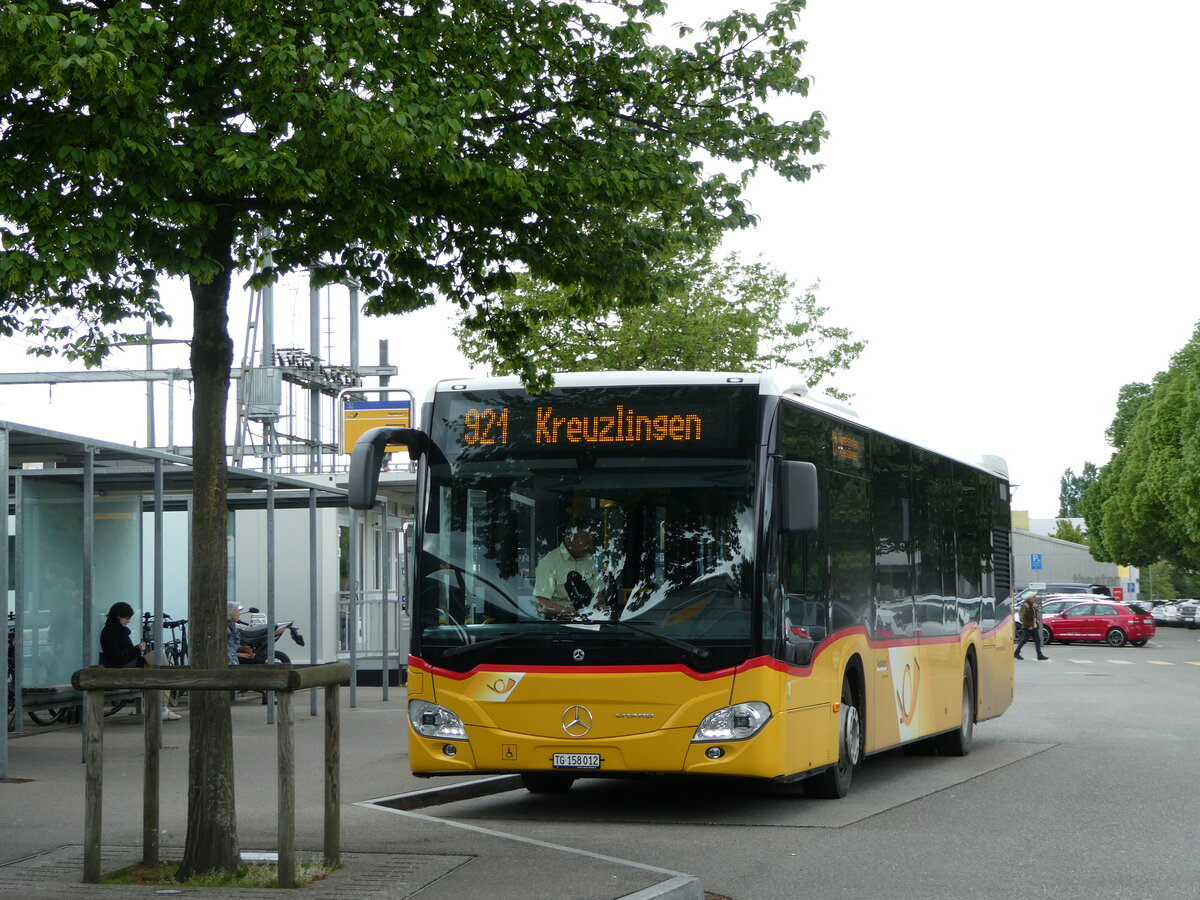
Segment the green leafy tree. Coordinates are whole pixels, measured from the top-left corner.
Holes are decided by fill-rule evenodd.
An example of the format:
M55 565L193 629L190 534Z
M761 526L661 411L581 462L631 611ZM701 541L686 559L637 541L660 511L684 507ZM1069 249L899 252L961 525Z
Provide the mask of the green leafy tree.
M1056 529L1048 536L1061 540L1067 541L1078 544L1085 545L1089 543L1087 535L1083 529L1067 520L1063 519L1059 519L1056 524Z
M1173 356L1168 370L1157 377L1150 395L1141 401L1121 448L1101 471L1098 480L1085 490L1079 506L1088 526L1092 553L1096 558L1146 567L1162 559L1190 572L1200 568L1200 424L1200 328L1185 347Z
M745 264L736 253L715 260L710 253L684 256L671 278L683 281L682 289L656 304L614 303L613 309L581 317L574 287L563 288L525 277L501 296L506 310L521 309L537 324L521 335L521 355L545 371L658 370L759 371L778 366L801 369L811 387L835 371L846 369L861 353L865 342L851 340L849 331L822 322L827 309L816 304L816 284L801 293L786 276L760 260ZM505 359L493 339L461 327L458 332L461 351L473 362L489 366L492 375L519 373L519 364Z
M1092 462L1085 462L1080 475L1076 476L1070 468L1065 470L1060 483L1060 503L1059 516L1072 518L1078 516L1078 504L1084 490L1098 478L1098 469Z
M1190 575L1167 562L1158 562L1149 567L1142 575L1142 584L1145 590L1153 593L1152 599L1171 600L1193 596L1196 585L1194 575Z
M1153 389L1151 385L1144 383L1128 383L1119 389L1116 414L1105 434L1106 438L1111 445L1118 449L1122 448L1128 439L1131 429L1140 409L1150 397Z
M226 413L232 351L226 306L235 272L261 266L250 285L313 266L323 282L354 281L364 289L368 314L404 313L448 296L466 312L469 326L493 337L501 354L518 358L528 317L491 300L522 271L547 282L574 286L584 308L615 296L651 302L677 288L667 264L685 246L709 247L722 232L754 223L740 193L759 166L802 181L813 171L805 160L825 136L822 116L778 122L763 109L771 95L808 93L794 30L805 0L778 0L762 17L735 10L693 34L682 29L677 49L654 44L649 23L666 8L662 0L611 0L602 4L545 0L315 0L262 3L245 0L24 0L0 9L0 334L20 331L69 356L96 364L127 321L166 321L157 286L164 275L187 280L192 297L194 495L190 607L197 667L225 666ZM193 696L186 847L180 875L231 869L238 860L229 698L216 691Z

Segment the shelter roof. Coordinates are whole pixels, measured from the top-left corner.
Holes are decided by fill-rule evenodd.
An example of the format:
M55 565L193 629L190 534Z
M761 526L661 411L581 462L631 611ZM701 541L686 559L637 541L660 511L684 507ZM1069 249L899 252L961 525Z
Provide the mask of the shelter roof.
M12 497L14 477L44 478L83 484L89 453L92 461L92 473L96 489L109 493L154 494L156 466L161 462L164 497L189 495L193 488L194 474L190 457L158 449L139 448L0 420L0 432L8 437L9 478L8 493ZM331 484L230 466L228 471L230 508L263 508L267 505L266 490L273 483L275 507L308 506L309 491L317 490L319 506L345 506L346 491Z

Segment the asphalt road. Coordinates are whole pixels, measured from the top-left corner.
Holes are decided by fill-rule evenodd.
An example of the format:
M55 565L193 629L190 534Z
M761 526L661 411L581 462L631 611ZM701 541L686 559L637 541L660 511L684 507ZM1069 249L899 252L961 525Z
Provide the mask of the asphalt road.
M870 758L857 774L851 796L839 801L811 800L774 787L678 780L578 782L565 796L533 796L519 790L394 815L426 816L462 826L466 846L474 828L577 849L581 860L596 853L699 876L706 891L740 900L772 898L1090 898L1200 898L1200 631L1164 629L1146 648L1051 644L1046 649L1050 662L1017 661L1016 702L1002 718L977 726L973 753L962 759L887 754ZM563 897L570 897L570 864L563 869Z

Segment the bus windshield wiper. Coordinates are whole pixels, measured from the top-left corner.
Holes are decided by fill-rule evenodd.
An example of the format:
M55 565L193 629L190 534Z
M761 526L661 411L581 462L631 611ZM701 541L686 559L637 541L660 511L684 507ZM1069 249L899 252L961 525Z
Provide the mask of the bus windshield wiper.
M518 633L508 633L493 638L465 644L458 645L445 649L442 654L443 657L451 657L465 654L509 641L514 638L522 636Z
M684 651L701 659L709 657L710 653L709 649L682 641L627 621L617 621L606 624L624 627L636 632L656 639L663 643Z

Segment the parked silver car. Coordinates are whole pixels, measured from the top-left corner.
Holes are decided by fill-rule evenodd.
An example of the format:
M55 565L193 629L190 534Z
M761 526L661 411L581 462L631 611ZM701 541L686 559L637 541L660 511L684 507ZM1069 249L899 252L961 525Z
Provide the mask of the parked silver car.
M1181 625L1181 616L1180 605L1183 601L1174 600L1176 601L1168 601L1158 604L1153 608L1152 612L1156 625L1167 627L1175 627Z

